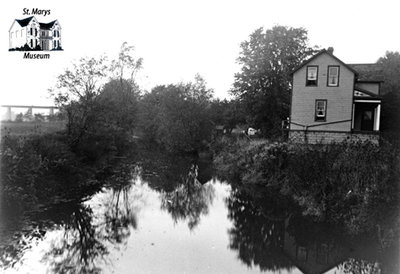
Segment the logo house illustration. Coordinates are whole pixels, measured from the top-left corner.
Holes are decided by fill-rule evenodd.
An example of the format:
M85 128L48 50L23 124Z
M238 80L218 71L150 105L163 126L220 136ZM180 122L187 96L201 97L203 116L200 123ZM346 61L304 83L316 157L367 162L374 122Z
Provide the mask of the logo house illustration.
M61 37L61 26L57 20L47 23L41 23L33 16L22 19L15 19L12 24L9 31L9 51L47 51L62 50Z

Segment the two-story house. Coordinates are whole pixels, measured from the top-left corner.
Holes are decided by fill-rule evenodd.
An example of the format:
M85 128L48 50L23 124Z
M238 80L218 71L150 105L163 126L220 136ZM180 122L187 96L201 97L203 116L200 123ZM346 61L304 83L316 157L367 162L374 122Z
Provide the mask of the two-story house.
M293 73L293 86L291 102L291 111L289 123L289 139L296 142L313 143L321 143L340 142L344 140L369 140L378 144L379 136L381 105L380 88L382 77L380 73L380 67L376 64L346 64L333 55L333 47L326 50L322 50L300 65Z
M61 27L57 19L49 23L41 23L33 16L27 18L19 20L20 19L15 19L10 28L9 33L9 50L15 50L22 49L26 45L31 49L37 49L39 46L41 50L54 50L61 49Z

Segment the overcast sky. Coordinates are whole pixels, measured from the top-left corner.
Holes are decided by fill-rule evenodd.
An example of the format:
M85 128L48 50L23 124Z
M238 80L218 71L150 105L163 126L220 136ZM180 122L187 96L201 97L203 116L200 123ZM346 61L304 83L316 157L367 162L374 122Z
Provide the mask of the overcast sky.
M48 96L48 88L55 85L55 77L71 64L73 60L85 56L97 56L103 53L115 58L123 41L135 46L137 55L145 60L139 81L147 91L159 84L166 84L192 80L197 72L205 78L209 87L214 89L217 97L223 98L227 96L234 79L234 73L239 70L236 60L240 51L240 43L248 38L251 33L259 27L270 28L277 24L295 27L303 27L307 29L311 45L318 45L324 48L331 46L335 49L334 54L346 63L373 63L387 51L400 51L400 1L338 1L287 1L281 0L265 1L221 1L213 0L189 1L150 0L142 1L125 1L115 0L104 3L97 1L70 1L2 1L1 30L1 48L0 54L2 87L1 92L1 104L51 105L52 101ZM57 19L62 27L61 35L64 52L51 52L50 60L33 60L23 59L23 52L8 52L8 32L14 19L24 19L23 8L52 10L49 16L36 16L38 21L46 23Z

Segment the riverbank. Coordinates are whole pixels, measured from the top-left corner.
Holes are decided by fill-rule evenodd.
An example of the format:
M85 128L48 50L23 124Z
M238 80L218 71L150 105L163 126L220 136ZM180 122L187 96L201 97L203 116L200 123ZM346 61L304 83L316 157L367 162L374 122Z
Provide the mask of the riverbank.
M318 221L344 225L347 231L354 234L376 231L384 243L384 238L399 234L399 230L393 231L393 228L399 227L399 194L400 162L398 150L388 143L378 146L368 143L342 143L331 145L301 145L282 142L274 143L264 140L252 142L244 140L233 141L229 139L221 139L214 147L215 158L214 162L219 175L232 182L244 185L258 185L289 198L301 207L303 215L307 215Z
M240 170L221 170L221 165L216 162L217 174L211 164L196 156L169 154L160 148L138 141L131 154L118 156L107 166L80 160L76 169L57 174L57 181L48 182L47 201L43 195L42 201L52 203L37 210L30 208L22 214L14 214L13 208L3 208L3 220L8 220L0 225L0 236L5 235L11 240L0 245L0 267L34 272L31 263L38 265L31 254L46 254L38 267L54 271L65 268L77 273L97 269L109 270L102 262L103 257L119 258L113 271L122 273L121 267L142 270L140 264L131 260L138 254L153 254L157 252L163 256L166 250L186 255L195 241L199 242L191 257L185 257L185 261L197 264L199 252L208 254L212 245L214 253L236 259L229 264L239 263L238 269L244 266L261 271L277 271L304 266L304 259L291 260L301 248L303 256L306 251L310 268L318 258L329 258L319 265L321 269L328 265L349 269L381 269L383 273L393 273L392 269L398 269L396 246L391 244L397 239L397 234L390 234L389 226L382 226L380 238L376 239L365 233L349 236L344 225L333 225L312 215L304 216L304 209L288 194L281 190L280 180L285 177L277 177L278 183L269 184L260 176L258 181L243 173L251 167L255 170L266 168L260 160L265 158L264 154L272 155L289 154L284 150L278 148L289 144L270 143L263 140L236 142L229 140L222 143L215 161L228 149L235 158L248 150L243 159L237 162ZM48 136L45 143L36 144L32 139L25 140L26 149L34 148L43 153L45 145L63 150L60 146L64 142L61 137L60 144ZM56 198L56 194L50 192L50 187L65 186L65 195L69 192L71 200ZM164 239L175 239L179 236L183 245L174 245ZM78 183L80 192L70 192L74 183ZM39 182L49 177L37 177L36 187L44 187ZM76 181L65 185L67 173ZM114 253L124 245L124 253ZM216 266L226 267L227 263L220 263ZM209 232L206 241L202 236ZM88 173L82 175L80 168ZM239 145L243 148L235 152ZM49 241L56 245L47 245ZM49 166L55 172L54 166Z
M103 181L118 169L118 165L125 156L133 151L134 144L128 141L122 146L122 140L118 140L118 145L112 136L91 136L81 145L85 147L76 151L70 148L67 135L62 132L39 134L7 134L1 138L1 181L0 190L2 204L11 204L22 209L42 207L63 201L78 200L94 193L104 185Z

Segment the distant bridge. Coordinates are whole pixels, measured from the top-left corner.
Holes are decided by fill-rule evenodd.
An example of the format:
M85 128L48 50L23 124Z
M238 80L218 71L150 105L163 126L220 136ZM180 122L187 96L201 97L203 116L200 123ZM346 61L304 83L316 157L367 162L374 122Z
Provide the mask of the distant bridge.
M12 108L23 108L28 109L28 112L32 113L33 109L48 109L50 115L54 115L54 110L58 110L59 108L60 107L52 106L39 106L17 105L1 105L1 107L7 108L6 119L4 120L11 120L12 118Z

